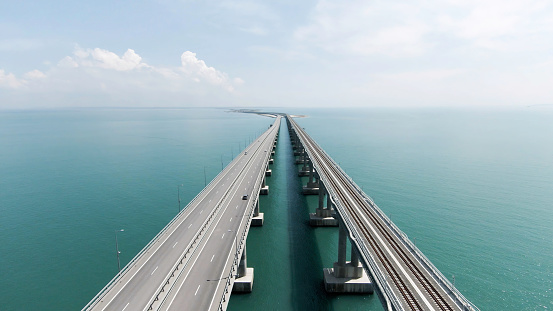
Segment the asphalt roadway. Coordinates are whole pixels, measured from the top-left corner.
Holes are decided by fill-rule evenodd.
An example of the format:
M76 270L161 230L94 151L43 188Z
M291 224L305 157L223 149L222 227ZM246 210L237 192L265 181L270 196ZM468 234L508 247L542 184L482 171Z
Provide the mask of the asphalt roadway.
M251 144L239 155L167 226L82 310L204 310L219 309L229 274L237 264L235 256L243 250L239 247L241 237L249 227L249 221L258 197L260 188L281 120L280 115L271 127ZM248 200L241 198L247 194Z

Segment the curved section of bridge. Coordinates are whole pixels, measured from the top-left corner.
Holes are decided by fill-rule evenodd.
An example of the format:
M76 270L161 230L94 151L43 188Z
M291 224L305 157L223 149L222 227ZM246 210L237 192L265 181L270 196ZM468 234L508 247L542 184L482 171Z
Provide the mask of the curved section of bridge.
M259 194L264 188L265 177L279 128L281 117L277 116L274 123L239 155L170 222L135 258L130 261L120 273L85 306L83 310L225 310L236 279L243 277L253 278L253 269L246 268L245 248L247 235L252 221L259 213ZM247 270L252 275L245 275Z
M341 220L340 226L345 226L351 242L357 250L365 265L376 282L388 310L479 310L468 301L437 269L384 214L376 205L331 158L288 114L286 118L297 145L301 144L311 163L311 174L315 173L326 190Z

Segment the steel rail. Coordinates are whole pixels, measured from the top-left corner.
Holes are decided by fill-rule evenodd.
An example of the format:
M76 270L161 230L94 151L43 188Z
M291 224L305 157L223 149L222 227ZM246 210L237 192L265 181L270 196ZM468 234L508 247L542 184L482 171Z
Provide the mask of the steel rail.
M412 253L407 254L404 248L413 249L412 245L396 242L396 236L405 241L406 237L395 225L389 226L391 222L387 217L381 217L383 214L374 203L353 181L304 131L300 129L296 122L288 117L295 131L309 156L321 179L332 184L336 189L341 188L348 192L355 202L351 202L343 193L331 191L338 204L337 209L341 209L339 204L343 201L345 210L353 218L357 226L364 232L364 237L371 246L388 272L402 296L412 309L419 309L420 307L413 303L412 294L405 294L405 283L397 278L397 272L383 254L381 249L370 234L364 222L356 213L357 204L378 228L390 245L402 260L404 266L408 268L432 299L437 307L442 310L453 310L442 294L428 279L411 258ZM458 297L458 291L445 290L441 285L440 288L448 295L453 293L456 299L452 301L457 306L456 301L468 302ZM462 303L466 310L471 310L473 306L470 302L468 304ZM425 257L424 265L418 261L419 265L427 267L429 263ZM382 221L386 222L389 227L383 226ZM324 178L331 175L336 178ZM390 234L390 227L395 235ZM439 273L438 279L444 276ZM447 290L451 286L445 286ZM353 236L356 233L354 229ZM435 282L439 284L444 282ZM416 255L420 254L419 250Z

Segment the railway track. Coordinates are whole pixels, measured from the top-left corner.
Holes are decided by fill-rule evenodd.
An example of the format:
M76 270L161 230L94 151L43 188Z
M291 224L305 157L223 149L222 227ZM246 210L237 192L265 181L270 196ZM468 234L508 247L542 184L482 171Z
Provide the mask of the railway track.
M425 275L424 269L405 247L404 245L375 212L373 207L363 198L345 175L326 154L292 119L288 118L293 123L293 127L303 144L315 166L319 169L318 175L326 177L324 182L329 184L335 191L337 198L355 224L374 253L400 295L410 310L420 310L435 309L445 311L459 310L460 308L446 295L444 290L440 291L429 276ZM399 258L399 264L395 265L388 255L392 253ZM405 273L406 268L415 279L417 284L413 286L410 276ZM413 288L420 284L420 289ZM411 283L411 288L407 285ZM422 292L426 292L426 297ZM420 305L422 300L424 304Z

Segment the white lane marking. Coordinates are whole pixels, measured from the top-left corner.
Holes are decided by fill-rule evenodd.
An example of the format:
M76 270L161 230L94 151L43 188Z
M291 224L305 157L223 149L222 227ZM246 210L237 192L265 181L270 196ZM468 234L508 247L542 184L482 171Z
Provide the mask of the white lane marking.
M235 209L239 208L238 207L238 205L237 205Z
M152 276L158 268L158 266L156 266L156 267L151 274Z
M203 211L202 209L200 212L200 215Z
M225 234L223 234L222 237L223 240Z
M210 199L208 203L209 203L213 200Z
M216 193L217 195L219 191L217 191Z
M191 224L187 227L190 228L192 224Z
M232 216L229 221L230 223L232 220Z
M214 254L211 259L210 262L212 262L214 258L215 254Z
M121 310L123 311L127 308L130 303L125 304L127 305Z
M178 240L173 246L172 248L176 248L174 247L178 244Z
M201 285L198 285L198 287L195 293L195 297L196 296Z

